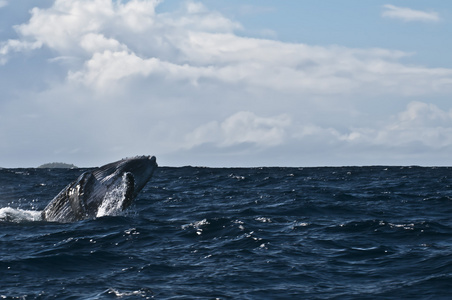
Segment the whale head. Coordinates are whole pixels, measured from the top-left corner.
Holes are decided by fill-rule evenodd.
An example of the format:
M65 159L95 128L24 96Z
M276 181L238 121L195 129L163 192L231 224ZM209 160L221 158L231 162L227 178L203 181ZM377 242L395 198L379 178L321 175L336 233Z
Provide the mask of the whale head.
M124 174L129 173L133 176L134 186L133 193L135 197L139 193L149 180L152 176L158 165L157 165L155 156L135 156L137 157L128 158L115 162L105 165L99 168L93 172L94 177L98 180L104 184L107 184L118 177Z

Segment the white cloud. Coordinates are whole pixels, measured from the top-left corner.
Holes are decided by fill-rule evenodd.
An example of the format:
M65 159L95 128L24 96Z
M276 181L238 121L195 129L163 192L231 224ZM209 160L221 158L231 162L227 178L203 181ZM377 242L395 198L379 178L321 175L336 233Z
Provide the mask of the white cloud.
M183 79L197 86L201 80L213 80L219 83L246 86L257 91L264 89L307 95L316 94L348 94L368 92L377 93L414 94L447 91L452 90L452 70L403 65L398 60L409 54L398 51L379 49L357 49L335 46L325 47L286 43L272 40L239 37L233 31L242 27L218 13L210 11L199 2L187 2L185 8L175 12L157 14L155 10L160 1L129 1L124 3L107 0L88 1L84 0L71 1L57 0L52 7L45 9L33 8L29 22L15 27L22 39L14 41L23 47L34 48L45 46L55 51L62 57L78 57L83 64L68 70L68 79L78 81L97 89L105 89L135 75L146 77L159 73L169 84ZM2 52L7 52L9 45L2 47ZM3 54L3 63L7 60Z
M406 22L416 21L425 22L437 22L441 20L438 13L433 11L427 12L428 11L414 10L410 8L400 7L388 4L383 6L385 10L382 12L382 16L388 18L399 19Z
M268 147L280 145L285 141L286 133L292 122L288 115L283 115L272 117L260 117L251 112L242 111L234 114L227 118L222 122L213 121L198 127L192 132L186 135L186 145L190 148L204 144L213 144L218 147L229 147L244 143L248 143L263 147Z
M146 75L158 66L158 61L154 58L144 60L134 54L127 51L114 51L106 50L102 52L96 52L90 60L86 61L84 70L69 74L69 79L81 82L88 86L92 85L102 89L109 89L112 84L128 76L139 74Z
M175 13L163 15L160 21L167 26L180 29L184 28L189 31L197 31L219 33L231 32L243 28L240 24L229 19L220 14L220 13L208 10L202 3L188 1L184 9Z
M5 0L0 0L0 8L4 7L8 5L8 2Z
M337 152L352 156L354 147L405 147L421 140L424 145L452 145L448 137L450 113L420 102L408 106L407 110L389 121L372 116L362 124L365 114L357 109L380 99L397 99L401 104L412 101L410 97L425 98L448 96L452 90L452 69L428 67L403 63L404 59L412 54L395 50L372 48L352 48L337 46L317 46L240 36L241 25L197 2L190 1L178 10L161 13L156 9L160 1L58 0L51 7L33 9L27 22L16 26L17 38L0 43L0 61L5 69L16 70L15 66L8 66L8 59L26 52L21 72L16 79L21 88L11 91L0 104L0 128L16 128L14 135L0 129L2 153L15 153L17 149L32 149L50 155L82 156L107 159L142 153L195 153L206 154L204 147L225 153L236 146L243 150L244 159L254 158L254 151L279 151L298 164L298 153L303 150L307 156L324 154L331 156ZM33 78L23 83L22 76Z
M17 52L31 51L39 48L42 46L41 42L37 41L30 42L26 41L23 41L11 39L7 41L0 43L0 65L4 64L8 61L8 57L14 53Z
M154 57L146 58L140 57L134 53L126 50L120 51L114 51L106 50L106 51L94 53L91 59L85 62L84 68L76 72L70 72L68 78L71 81L75 81L101 91L111 91L111 87L119 84L122 79L134 76L140 76L144 78L151 75L156 75L167 79L171 82L179 80L186 80L196 85L196 81L202 76L213 77L211 68L197 67L193 67L185 64L180 65L158 59Z
M90 33L81 37L80 44L81 48L85 50L90 53L97 53L108 50L115 51L122 51L127 50L127 46L120 43L116 40L111 38L106 38L103 34Z
M295 120L288 115L284 115L269 117L261 117L249 112L239 112L227 118L221 122L213 121L200 126L185 136L185 144L188 148L198 151L218 152L224 155L224 149L240 149L240 154L243 158L243 164L247 165L246 160L251 159L256 153L265 152L269 157L278 158L278 163L270 160L270 164L283 164L289 161L297 161L302 165L328 165L338 161L347 164L413 164L424 155L430 156L423 162L438 165L448 164L447 158L452 148L452 110L447 111L440 109L435 105L416 101L408 104L404 110L384 121L380 120L378 126L358 127L345 127L341 129L325 125L323 121L307 122L303 120ZM248 151L236 147L249 143Z
M407 106L406 110L398 114L397 119L391 124L378 131L375 142L381 144L400 146L407 146L415 143L423 145L430 148L452 147L452 110L446 111L439 109L436 105L420 102L412 102Z
M113 14L113 4L108 0L80 1L67 1L57 0L52 7L45 9L34 8L30 11L32 15L28 23L16 26L17 32L25 39L33 39L39 41L46 46L61 53L67 53L78 54L77 52L80 48L80 41L84 35L89 33L98 32L106 26L106 22Z
M350 142L351 145L371 145L388 148L398 149L409 148L424 147L428 149L452 148L452 110L446 111L442 110L435 105L416 101L408 104L405 110L392 117L392 120L375 128L364 127L358 128L351 128L347 134L337 135L338 139Z
M129 29L135 32L143 32L154 26L155 8L161 0L140 1L138 0L133 0L125 3L118 2L116 8L114 8L116 14L120 16L119 22L121 26L125 25ZM110 6L112 1L107 1Z
M140 74L146 76L157 70L169 81L184 79L196 85L199 79L210 79L229 84L247 85L255 89L268 89L306 94L318 93L327 95L357 93L371 89L376 93L420 94L435 91L448 90L452 88L452 70L447 69L406 66L397 62L397 58L406 54L395 51L390 51L377 49L363 50L334 47L316 47L299 44L287 44L280 42L239 37L233 34L216 34L201 32L188 32L183 39L171 37L167 37L171 45L170 53L178 53L173 57L166 57L138 54L130 50L127 55L144 63L127 69L127 75ZM109 84L115 84L116 80L124 78L124 70L116 69L120 74L111 74L111 65L116 58L120 64L124 57L124 51L119 51L109 59L100 61L99 58L109 53L95 52L83 69L77 70L78 76L90 78L90 83L94 75L108 71ZM103 39L115 47L119 47L120 43L111 39Z

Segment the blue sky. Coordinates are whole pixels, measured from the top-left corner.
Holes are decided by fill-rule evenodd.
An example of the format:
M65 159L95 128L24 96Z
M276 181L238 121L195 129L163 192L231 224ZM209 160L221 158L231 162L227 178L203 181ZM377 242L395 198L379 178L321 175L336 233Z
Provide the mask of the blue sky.
M55 161L73 163L80 166L95 166L127 156L146 154L156 155L161 165L242 166L416 165L452 165L452 38L452 5L447 1L382 1L336 0L314 1L139 1L84 0L68 1L50 1L0 0L0 167L27 167Z

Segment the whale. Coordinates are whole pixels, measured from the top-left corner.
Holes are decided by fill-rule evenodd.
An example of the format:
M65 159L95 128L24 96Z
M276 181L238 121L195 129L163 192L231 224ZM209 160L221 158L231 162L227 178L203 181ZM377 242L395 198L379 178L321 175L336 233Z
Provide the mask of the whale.
M65 223L78 221L86 219L93 219L99 216L105 215L105 211L111 210L122 211L130 206L138 194L150 179L157 167L156 156L135 156L137 157L127 158L98 167L83 173L74 181L69 184L55 196L41 212L42 220L52 222L60 222Z

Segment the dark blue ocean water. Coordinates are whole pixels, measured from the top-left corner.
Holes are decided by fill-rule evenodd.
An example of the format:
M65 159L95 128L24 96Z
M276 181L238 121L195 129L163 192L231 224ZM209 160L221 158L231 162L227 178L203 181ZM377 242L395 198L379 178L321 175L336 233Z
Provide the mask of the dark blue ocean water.
M450 299L452 292L452 168L390 167L274 168L162 168L158 169L133 206L123 214L65 224L36 221L38 214L32 211L43 209L56 194L85 170L29 169L0 169L0 299Z

